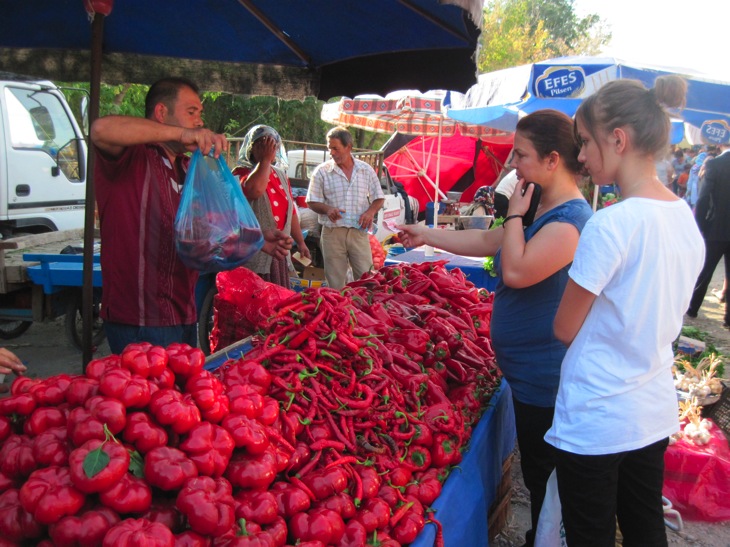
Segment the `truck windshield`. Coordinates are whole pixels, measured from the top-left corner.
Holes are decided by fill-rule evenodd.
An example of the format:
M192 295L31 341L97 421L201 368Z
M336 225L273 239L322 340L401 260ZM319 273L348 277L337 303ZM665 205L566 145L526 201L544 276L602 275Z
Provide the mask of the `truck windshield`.
M5 97L8 114L11 146L16 149L42 150L58 161L59 150L63 150L64 161L59 162L61 168L69 179L78 180L79 174L78 164L78 146L67 146L71 141L75 141L77 137L68 114L58 96L46 91L15 87L5 87Z

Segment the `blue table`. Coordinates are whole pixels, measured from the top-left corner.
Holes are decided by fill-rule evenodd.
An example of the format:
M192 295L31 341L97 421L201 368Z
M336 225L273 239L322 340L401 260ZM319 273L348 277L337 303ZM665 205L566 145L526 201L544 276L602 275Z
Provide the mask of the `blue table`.
M468 449L458 467L453 470L443 487L441 494L431 507L436 511L435 516L443 525L445 546L488 546L488 510L496 500L497 490L502 478L502 464L512 452L515 446L516 435L511 390L504 378L500 387L493 395L488 408L474 428ZM249 337L207 357L205 369L212 370L222 365L229 359L238 359L252 348ZM435 537L435 526L427 525L412 545L416 547L432 547Z
M470 281L476 286L480 288L484 288L492 292L495 290L497 283L497 278L491 276L483 267L484 259L482 258L460 256L445 252L435 252L433 256L427 257L421 248L417 248L397 255L389 255L385 261L385 265L394 265L400 263L419 263L445 260L449 261L445 268L450 269L458 268L462 270Z

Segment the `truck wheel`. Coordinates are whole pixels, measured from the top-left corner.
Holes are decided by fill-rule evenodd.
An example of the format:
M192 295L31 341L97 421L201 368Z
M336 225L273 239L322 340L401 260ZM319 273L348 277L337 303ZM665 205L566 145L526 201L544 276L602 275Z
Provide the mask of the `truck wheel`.
M33 323L29 321L5 320L0 320L0 339L12 339L18 337L27 331Z
M65 318L65 326L67 339L79 350L83 350L83 331L82 308L82 295L80 290L69 298ZM99 316L101 304L101 294L94 290L93 299L92 346L97 347L105 341L105 333L103 327L103 322Z
M198 334L199 346L206 356L210 354L210 335L212 331L214 322L214 298L217 293L217 286L213 284L206 294L201 304L198 317Z

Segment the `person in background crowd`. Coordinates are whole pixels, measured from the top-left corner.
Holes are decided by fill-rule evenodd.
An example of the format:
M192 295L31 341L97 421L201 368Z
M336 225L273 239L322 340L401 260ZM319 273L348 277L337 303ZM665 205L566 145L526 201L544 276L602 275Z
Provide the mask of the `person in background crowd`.
M504 218L507 214L510 199L518 181L516 171L513 169L502 178L495 188L494 202L495 210L495 218Z
M685 199L688 203L694 210L699 194L699 174L703 164L709 155L705 152L700 152L695 158L691 165L686 187Z
M675 194L680 195L679 192L678 180L681 174L684 172L685 166L687 163L684 152L681 148L677 148L673 154L673 158L671 162L673 173L672 186L672 190ZM685 188L686 188L686 183L684 184Z
M726 281L730 275L730 145L724 145L722 153L716 158L706 162L705 175L695 213L695 219L704 239L706 252L704 265L696 281L690 303L686 313L691 318L696 318L705 296L715 270L721 258L724 257ZM730 328L730 313L726 305L723 327ZM721 293L714 296L725 302L725 282Z
M344 127L335 127L327 133L328 146L332 159L320 164L312 174L306 200L309 207L319 215L319 222L322 226L321 243L326 279L330 288L341 289L345 285L348 267L352 268L354 279L358 279L372 268L373 263L371 247L367 231L371 228L378 211L383 207L384 196L380 183L372 167L363 161L355 159L352 154L353 141L350 133Z
M108 342L113 353L121 353L130 342L146 341L155 345L166 346L173 342L183 342L195 347L197 343L196 308L194 292L199 273L187 269L176 255L174 240L174 224L189 161L185 153L199 148L206 155L213 147L215 156L228 149L227 137L204 128L202 118L203 107L195 84L184 78L165 78L152 85L146 95L145 118L125 116L106 116L95 121L91 129L91 138L96 154L94 178L102 239L101 264L104 272L101 311ZM282 257L291 247L291 239L278 231L265 232L264 251Z
M554 449L542 439L552 421L562 359L566 349L553 335L552 322L567 279L567 274L582 228L593 212L578 187L582 167L578 161L578 146L573 134L573 121L565 114L552 110L541 110L526 116L518 122L514 139L514 153L510 163L518 180L517 191L512 192L502 229L453 231L430 229L422 225L399 226L404 246L432 245L453 253L470 256L493 256L498 278L490 329L497 362L512 389L518 441L525 484L530 493L532 526L526 535L526 545L533 545L548 478L554 468ZM528 209L534 186L525 184L527 180L542 186L542 194L535 221L524 229L522 219Z
M240 178L244 194L249 201L263 231L277 229L287 235L291 235L296 243L301 255L306 258L312 258L305 243L287 175L275 164L283 162L283 148L279 134L271 126L257 125L250 129L243 140L237 166L232 173ZM290 270L294 268L288 255L284 257L275 257L260 251L246 263L245 267L256 273L265 280L290 289Z
M570 272L570 277L554 321L555 335L568 346L562 368L553 424L544 439L556 448L558 488L567 543L571 547L614 547L617 519L625 545L648 547L667 546L662 500L664 456L669 436L678 430L677 399L671 372L673 361L672 343L679 334L693 283L704 259L702 240L689 207L659 180L655 171L655 158L669 143L670 119L665 109L683 106L687 83L677 76L659 76L652 91L632 79L609 82L582 103L575 116L576 132L582 144L579 158L596 184L618 184L623 200L596 213L584 227Z

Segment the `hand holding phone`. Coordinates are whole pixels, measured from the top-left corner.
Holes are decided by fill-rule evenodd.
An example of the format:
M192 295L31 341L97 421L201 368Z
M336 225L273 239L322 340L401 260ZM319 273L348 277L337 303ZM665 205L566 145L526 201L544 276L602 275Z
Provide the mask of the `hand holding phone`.
M530 183L534 186L529 207L522 219L523 226L525 227L529 226L533 223L541 197L541 187L539 184L532 182L525 182L522 189L522 195L524 195Z

